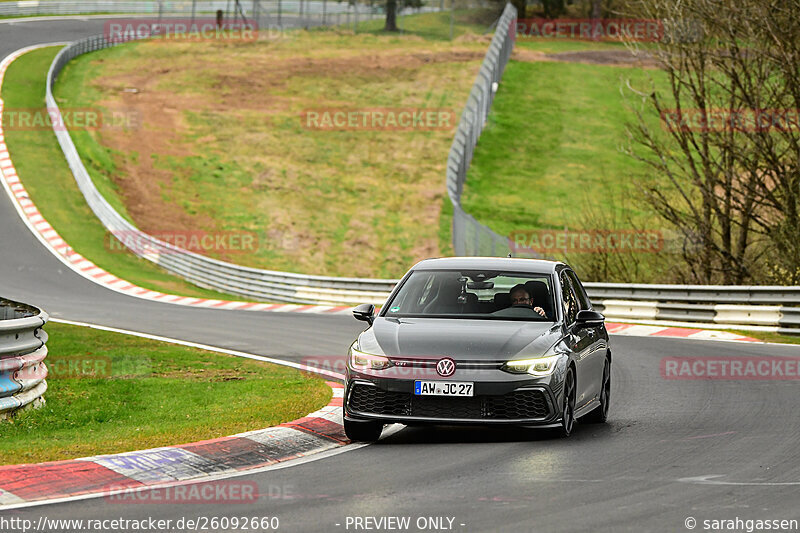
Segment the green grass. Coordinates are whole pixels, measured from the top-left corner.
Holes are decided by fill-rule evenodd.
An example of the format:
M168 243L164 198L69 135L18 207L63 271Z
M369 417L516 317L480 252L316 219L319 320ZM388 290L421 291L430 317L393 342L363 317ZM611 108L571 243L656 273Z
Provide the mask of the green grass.
M643 84L652 77L656 84L663 83L658 71L567 63L509 61L485 129L481 136L468 175L463 200L465 210L500 234L509 235L514 231L580 229L627 229L662 230L664 223L656 219L645 203L637 201L636 181L646 173L646 167L621 151L626 142L626 123L635 123L635 116L622 97L621 90L625 79L631 79L634 86ZM643 260L650 264L635 273L637 278L623 281L647 281L659 277L666 266L653 254L637 254L649 256ZM658 117L653 113L651 127L659 130ZM582 259L574 254L569 260L580 263Z
M47 365L50 369L45 405L38 409L27 409L0 423L0 465L59 460L192 442L268 427L299 418L325 405L330 399L330 390L321 379L308 377L293 369L132 336L65 324L50 323L45 328L49 333Z
M256 253L213 257L255 267L327 275L398 277L413 261L442 254L441 228L450 226L450 217L443 209L445 163L454 131L324 131L305 128L298 119L303 110L323 108L431 108L452 110L456 121L485 53L486 43L466 40L453 43L411 35L352 34L334 30L295 32L282 39L252 43L183 43L156 41L125 45L79 57L63 71L55 88L58 101L73 107L123 107L131 102L142 110L143 128L126 133L91 132L75 135L76 145L93 178L109 199L119 206L126 179L133 174L152 176L162 204L137 214L127 197L123 205L141 229L154 232L153 224L168 220L210 231L249 231L257 233L260 245ZM134 98L123 90L131 86L140 90Z
M800 334L796 335L788 335L771 332L754 331L734 330L729 330L733 333L757 339L764 342L788 344L800 344Z
M643 171L643 166L618 150L625 139L625 122L634 119L623 106L619 90L623 77L643 77L641 71L635 69L543 62L534 63L510 61L470 168L463 201L466 210L502 234L509 234L512 230L534 228L563 229L564 225L572 225L575 209L594 202L610 208L609 202L616 202L617 208L633 185L629 177ZM634 215L644 215L639 206L627 204L624 209Z
M231 296L200 288L167 273L153 264L124 251L109 251L110 236L88 206L73 177L53 132L49 129L40 131L26 131L6 129L5 140L20 178L42 214L74 250L106 270L127 281L152 290L198 297L230 299ZM6 72L2 92L6 112L13 109L44 109L45 78L51 62L59 48L51 47L31 52L16 60ZM122 206L109 191L108 182L100 182L101 188L117 208Z

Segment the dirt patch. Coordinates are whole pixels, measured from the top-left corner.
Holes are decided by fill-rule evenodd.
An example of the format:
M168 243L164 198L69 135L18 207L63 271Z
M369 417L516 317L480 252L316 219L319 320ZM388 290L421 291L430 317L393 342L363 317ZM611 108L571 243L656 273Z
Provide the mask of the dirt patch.
M232 369L226 368L212 368L206 369L193 367L184 369L175 369L153 373L151 377L157 378L215 382L234 381L242 381L257 375L256 371L239 368Z
M516 48L511 57L516 60L530 62L538 62L542 61L578 63L598 65L649 68L658 68L659 64L653 56L646 52L639 52L635 54L628 50L588 50L553 53L547 53L526 49Z
M635 54L628 50L586 50L584 51L563 52L554 54L548 54L548 57L555 61L592 64L614 66L637 67L644 68L657 68L658 64L653 56L645 52L639 52Z
M224 88L225 99L236 103L237 110L254 109L266 112L286 111L295 99L290 95L267 97L269 93L276 90L286 90L292 78L299 77L328 79L362 79L372 81L406 79L425 66L442 63L478 61L483 59L483 54L477 51L455 49L447 51L427 51L407 53L383 52L362 53L347 57L320 58L304 57L256 59L236 74L224 71L208 74L213 81L211 86L218 89ZM222 105L214 108L219 111L229 111L231 106Z
M556 61L550 55L543 52L518 47L513 49L511 59L526 62L549 62Z
M100 135L103 144L114 151L115 164L118 171L112 178L128 212L140 229L150 233L159 233L194 229L211 230L216 225L209 213L190 213L174 204L171 193L176 176L174 172L157 166L158 158L168 157L179 158L195 155L194 151L181 142L180 132L186 127L183 111L201 105L198 98L188 96L178 97L164 94L154 89L155 79L135 74L127 79L115 80L129 87L137 87L138 93L124 92L115 99L102 100L99 104L109 109L125 109L134 111L139 118L139 128L132 131L116 130L103 130Z
M468 32L455 38L453 42L460 43L464 42L471 43L484 43L488 45L492 40L494 34L479 34Z

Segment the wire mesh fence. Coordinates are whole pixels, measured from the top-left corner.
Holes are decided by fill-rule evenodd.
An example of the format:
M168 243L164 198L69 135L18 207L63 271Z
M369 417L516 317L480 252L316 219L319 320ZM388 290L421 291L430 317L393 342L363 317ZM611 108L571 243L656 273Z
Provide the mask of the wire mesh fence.
M511 251L508 238L497 233L487 226L479 222L462 208L461 199L467 174L478 140L485 125L501 77L512 51L516 33L517 10L511 4L507 4L497 24L493 38L462 114L448 158L446 174L446 183L448 194L453 205L453 216L452 233L455 256L491 256L506 255Z

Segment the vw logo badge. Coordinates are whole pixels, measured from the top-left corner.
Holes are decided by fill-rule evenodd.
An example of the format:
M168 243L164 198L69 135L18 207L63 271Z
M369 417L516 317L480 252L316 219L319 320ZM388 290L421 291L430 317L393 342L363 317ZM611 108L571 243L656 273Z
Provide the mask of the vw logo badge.
M438 374L443 377L448 377L452 376L455 372L456 368L456 364L454 360L450 358L443 358L437 362L436 369Z

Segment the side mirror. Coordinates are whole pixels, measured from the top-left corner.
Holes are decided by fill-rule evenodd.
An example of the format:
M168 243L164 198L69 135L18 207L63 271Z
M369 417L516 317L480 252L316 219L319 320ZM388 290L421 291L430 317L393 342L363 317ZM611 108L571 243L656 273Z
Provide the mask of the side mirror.
M353 314L356 319L361 321L365 321L372 325L374 318L375 306L372 304L361 304L353 309Z
M590 310L582 310L577 313L576 319L576 323L579 328L598 326L603 324L605 319L604 315L596 311Z

